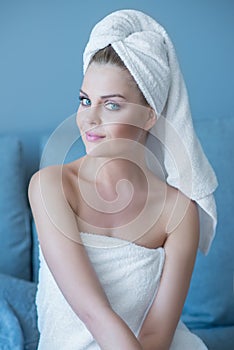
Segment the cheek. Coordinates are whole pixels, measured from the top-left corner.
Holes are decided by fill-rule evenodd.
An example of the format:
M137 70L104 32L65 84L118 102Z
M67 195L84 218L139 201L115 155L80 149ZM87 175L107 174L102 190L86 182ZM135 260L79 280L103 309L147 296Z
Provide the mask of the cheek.
M116 124L118 125L113 125L108 127L109 134L113 137L116 138L123 138L130 139L134 140L139 134L141 131L141 129L140 128L130 124Z

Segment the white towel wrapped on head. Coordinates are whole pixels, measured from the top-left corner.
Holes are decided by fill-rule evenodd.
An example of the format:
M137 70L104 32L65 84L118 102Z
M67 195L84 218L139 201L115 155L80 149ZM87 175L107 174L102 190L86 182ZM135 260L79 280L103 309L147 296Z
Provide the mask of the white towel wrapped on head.
M193 127L187 92L174 47L168 35L163 27L148 15L136 10L120 10L110 14L100 21L93 29L84 52L84 74L92 57L96 52L111 44L124 63L135 80L150 106L154 109L159 120L151 129L146 142L146 147L158 157L160 150L162 155L161 166L165 173L167 183L177 188L188 197L196 201L199 205L200 225L200 238L199 247L202 252L207 254L215 234L217 220L216 209L213 193L217 186L217 179L202 149ZM150 152L145 152L149 167L153 170L154 166Z

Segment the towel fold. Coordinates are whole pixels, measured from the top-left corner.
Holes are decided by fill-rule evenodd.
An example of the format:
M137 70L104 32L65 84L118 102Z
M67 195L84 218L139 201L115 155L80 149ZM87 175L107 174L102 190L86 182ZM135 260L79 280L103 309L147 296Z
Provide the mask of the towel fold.
M196 201L199 205L200 225L200 238L199 249L207 255L214 237L217 220L216 206L213 194L217 186L217 180L215 174L204 153L194 130L191 115L186 87L181 72L173 44L164 28L151 17L139 11L133 10L120 10L110 14L100 21L93 29L83 55L84 67L85 72L93 55L99 50L111 44L124 63L135 80L150 106L154 109L159 120L150 130L146 143L146 148L151 151L146 153L146 159L150 170L155 170L152 154L157 157L162 154L160 164L164 172L167 183L177 188L188 197Z

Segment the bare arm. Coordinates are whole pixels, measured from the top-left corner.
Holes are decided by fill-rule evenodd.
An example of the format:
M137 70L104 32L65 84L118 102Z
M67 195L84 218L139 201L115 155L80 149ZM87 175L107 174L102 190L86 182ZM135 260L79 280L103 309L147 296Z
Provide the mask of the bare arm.
M135 336L125 323L112 309L93 268L81 240L74 212L68 203L63 192L62 179L62 167L58 166L52 166L41 170L34 174L30 181L28 192L29 199L39 238L40 245L47 264L57 283L64 296L74 311L85 324L99 345L104 350L122 349L135 350L141 350L142 348Z
M178 216L182 215L183 219L177 227L172 230L165 243L165 250L166 256L164 268L158 292L156 297L143 324L139 337L140 342L144 350L168 350L172 341L174 333L180 317L188 290L196 256L199 239L199 224L197 208L195 203L191 201L185 214L183 214L184 203L182 198L181 206L179 205L172 218L171 227L173 227L173 221L177 220Z

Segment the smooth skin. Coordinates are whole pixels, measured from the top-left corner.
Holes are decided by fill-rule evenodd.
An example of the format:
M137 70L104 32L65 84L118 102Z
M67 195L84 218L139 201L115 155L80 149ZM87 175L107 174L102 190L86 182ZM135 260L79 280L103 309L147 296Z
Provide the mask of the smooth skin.
M30 180L28 195L37 230L41 248L47 264L64 296L74 311L85 324L103 350L123 349L130 350L156 350L169 349L186 298L195 261L199 238L199 222L196 204L177 190L163 183L147 170L141 149L134 153L134 139L143 146L147 132L156 123L156 117L151 108L147 107L136 110L133 117L132 108L142 104L138 88L132 82L128 72L112 65L101 65L92 63L86 72L81 90L81 104L78 111L77 120L87 152L86 156L71 163L61 166L50 166L35 173ZM128 326L112 309L90 262L80 237L80 232L89 228L89 221L92 225L92 233L103 234L126 239L151 248L164 247L166 256L162 277L157 295L147 315L137 339ZM94 186L98 184L104 209L106 201L116 199L116 183L121 179L126 179L132 182L134 193L131 205L127 206L119 213L97 215L98 219L94 220L95 209L89 211L85 210L77 180L78 176L82 178L82 187L90 193L94 192ZM142 167L152 190L148 199L149 210L142 224L144 228L152 211L157 218L154 225L143 235L132 236L132 232L137 232L137 226L133 218L138 215L136 207L142 197L142 193L148 189L144 184L141 170L137 171L132 161ZM96 149L94 143L90 143L86 140L84 132L93 129L105 136ZM116 140L121 137L130 142L118 147L111 147L112 142L117 145ZM102 169L101 177L91 175L97 174L97 170L104 160L111 160ZM115 158L119 155L128 155L130 161ZM125 182L123 194L129 195L129 188ZM118 225L120 215L123 220L124 226ZM86 165L83 170L81 164L85 159ZM102 225L106 218L108 225ZM122 201L123 205L126 199L123 195ZM79 223L82 214L83 221Z

